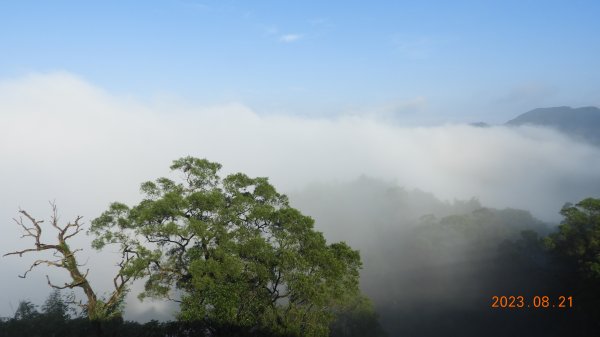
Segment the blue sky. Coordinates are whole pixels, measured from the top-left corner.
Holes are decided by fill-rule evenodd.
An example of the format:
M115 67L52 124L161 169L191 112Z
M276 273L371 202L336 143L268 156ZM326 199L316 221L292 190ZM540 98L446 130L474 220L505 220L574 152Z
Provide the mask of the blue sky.
M242 103L262 114L294 114L314 116L331 116L343 114L381 113L400 123L415 124L482 121L498 123L535 107L557 105L600 105L600 19L600 3L596 1L287 1L183 1L105 1L96 3L69 1L15 1L0 3L0 78L14 78L30 73L64 71L74 74L114 94L151 100L157 97L177 97L199 104Z

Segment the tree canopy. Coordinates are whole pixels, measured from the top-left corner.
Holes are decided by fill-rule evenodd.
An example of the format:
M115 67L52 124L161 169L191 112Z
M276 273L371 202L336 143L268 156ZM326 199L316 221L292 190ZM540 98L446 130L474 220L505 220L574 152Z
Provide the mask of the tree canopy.
M222 179L218 174L222 165L203 159L186 157L174 161L171 169L180 175L178 179L161 178L140 184L144 200L130 207L122 203L114 203L99 217L92 221L91 232L97 236L92 245L99 250L108 244L120 244L121 250L134 256L125 274L132 275L143 271L148 275L142 298L147 296L172 299L180 302L179 318L188 321L211 321L218 325L234 324L252 329L265 329L287 335L326 336L335 311L360 297L359 284L360 254L343 242L328 244L322 234L313 228L314 220L289 205L288 197L279 193L264 177L252 178L242 173L231 174Z
M587 198L574 205L572 204L567 204L562 208L561 213L564 217L564 219L556 232L548 236L546 240L547 246L557 254L566 259L570 260L570 265L576 266L583 277L598 280L600 279L600 199Z
M600 199L592 198L587 198L575 204L565 204L560 213L565 217L556 231L545 238L545 245L563 268L561 273L567 278L569 286L572 290L575 298L577 298L577 305L582 316L595 323L594 330L598 331L599 327L600 309L597 305L600 301L600 290L598 286L600 279Z

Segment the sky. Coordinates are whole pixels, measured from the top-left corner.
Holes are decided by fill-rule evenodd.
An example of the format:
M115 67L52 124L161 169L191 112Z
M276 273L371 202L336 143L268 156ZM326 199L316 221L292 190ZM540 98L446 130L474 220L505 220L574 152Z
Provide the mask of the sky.
M113 93L152 100L158 97L180 97L186 100L213 104L240 102L263 114L288 114L318 116L377 113L405 125L434 125L450 122L475 122L502 123L518 114L542 106L566 105L577 106L598 105L600 68L598 62L600 24L597 19L600 5L597 1L241 1L183 1L104 1L100 3L69 1L36 2L32 1L4 2L0 5L0 77L17 77L34 72L69 71Z
M49 218L48 201L55 200L64 222L81 214L88 223L114 201L137 203L140 183L170 174L168 168L173 159L190 155L222 163L224 174L241 171L251 176L266 176L284 194L301 191L311 184L346 182L365 176L408 189L418 189L444 200L477 198L484 206L523 208L544 221L557 222L562 204L600 195L600 148L571 139L553 130L533 127L505 127L477 128L467 124L480 121L499 125L526 111L543 106L600 106L599 3L591 1L358 2L354 1L300 2L164 1L46 2L0 2L0 224L3 230L0 242L3 252L28 247L12 220L20 206L38 218ZM58 283L65 274L43 269L23 280L17 278L35 257L0 258L0 285L11 292L0 292L0 316L10 316L20 299L28 298L39 304L49 292L44 275L48 272ZM94 266L90 277L103 289L110 289L110 280L105 277L115 262L110 250L101 255L84 251L84 259ZM140 304L132 294L126 317L139 317L149 309L164 314L168 306L162 302ZM83 237L75 243L86 249L90 241Z

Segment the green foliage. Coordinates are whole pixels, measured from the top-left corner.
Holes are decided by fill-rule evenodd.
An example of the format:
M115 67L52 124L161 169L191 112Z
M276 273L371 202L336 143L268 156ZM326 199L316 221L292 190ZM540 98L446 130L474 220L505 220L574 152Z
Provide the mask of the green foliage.
M24 320L31 319L38 316L40 314L39 313L36 308L36 305L27 300L22 300L24 301L20 301L14 316L14 319L19 320Z
M562 208L561 213L564 218L557 232L548 236L545 241L547 247L576 267L583 277L596 280L600 279L600 199L588 198L583 200L575 205L567 204Z
M101 300L97 300L93 310L88 310L84 312L89 320L102 322L105 321L109 321L117 319L121 319L124 305L125 293L119 297L119 303L112 305L108 305L105 301Z
M336 313L336 319L330 324L330 337L358 337L369 336L374 337L387 336L379 323L378 317L370 300L362 296L357 296L350 301Z
M61 321L55 321L45 315L41 314L29 318L0 320L0 337L102 337L106 336L115 337L207 337L289 337L258 329L249 332L237 326L230 325L210 326L201 322L159 322L154 320L143 324L119 319L103 321L100 329L97 321L91 321L83 317Z
M600 289L598 285L600 278L600 199L586 198L575 205L567 204L560 210L564 218L557 231L546 237L544 242L546 246L563 269L561 274L568 277L568 283L574 298L577 298L577 307L586 321L594 322L593 328L596 332L600 327L600 309L597 305L600 301Z
M67 320L70 316L71 309L68 304L64 301L60 292L58 289L53 289L55 290L51 293L42 306L43 313L54 320L59 321L63 321Z
M547 228L543 223L536 219L527 211L512 209L499 210L488 208L480 208L469 213L448 215L439 219L432 215L427 215L422 217L419 224L404 235L404 239L397 249L410 249L417 256L420 266L427 264L454 263L468 261L491 258L496 255L498 244L506 240L512 240L520 238L523 231L538 233L544 232Z
M361 265L359 253L344 243L328 244L321 233L313 230L314 221L289 205L287 197L278 193L266 178L253 178L241 173L232 174L222 179L217 174L222 165L202 159L188 157L175 160L171 168L180 174L180 181L163 178L140 185L145 198L132 208L120 203L113 203L108 210L92 222L91 230L96 236L94 247L99 249L108 244L120 244L123 249L135 255L130 261L126 273L146 273L148 277L142 297L169 297L174 288L181 294L180 320L208 320L219 325L235 324L253 329L260 328L287 335L326 336L335 311L359 295L358 282Z

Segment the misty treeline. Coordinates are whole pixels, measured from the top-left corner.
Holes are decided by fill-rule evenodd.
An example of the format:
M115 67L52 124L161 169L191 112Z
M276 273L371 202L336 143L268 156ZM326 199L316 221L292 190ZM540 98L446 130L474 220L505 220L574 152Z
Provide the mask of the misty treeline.
M315 184L289 196L295 205L316 219L317 226L332 240L344 240L360 251L365 265L361 273L361 289L373 301L382 326L389 336L566 336L595 336L600 327L600 205L600 199L585 199L575 205L569 204L556 211L561 213L563 219L560 225L543 223L523 209L496 209L482 206L478 200L441 201L431 194L416 190L407 190L389 182L363 177L348 183ZM574 308L564 309L491 308L492 296L512 296L523 296L531 302L533 296L573 296Z
M79 304L78 315L48 315L48 302L60 302L62 297L53 292L39 314L31 303L22 301L14 317L1 323L3 336L86 336L91 334L117 336L435 336L495 336L516 335L539 336L590 336L599 330L600 316L600 200L589 198L574 204L567 204L560 210L563 220L559 226L544 224L525 210L484 208L477 200L442 202L432 195L417 190L409 191L375 179L362 178L350 183L312 185L287 197L276 192L265 178L250 178L242 174L231 175L222 180L216 174L219 164L193 158L181 158L171 168L180 173L181 184L165 178L142 184L143 201L132 207L117 202L92 223L93 247L100 249L108 245L118 246L123 255L115 283L115 291L133 279L146 279L146 287L140 297L166 298L179 302L177 321L140 323L123 321L124 291L120 292L116 305L90 320L88 302L75 302L72 296L56 307L67 309ZM530 300L533 296L572 296L574 308L491 308L492 296L522 296ZM77 288L85 278L63 286L47 282L57 288ZM59 245L66 254L61 261L76 253L66 245ZM316 232L312 219L291 208L289 203L316 219ZM95 299L104 306L111 299ZM324 237L340 243L327 244Z

